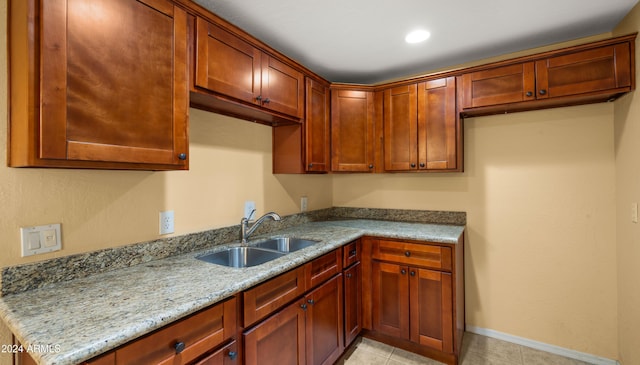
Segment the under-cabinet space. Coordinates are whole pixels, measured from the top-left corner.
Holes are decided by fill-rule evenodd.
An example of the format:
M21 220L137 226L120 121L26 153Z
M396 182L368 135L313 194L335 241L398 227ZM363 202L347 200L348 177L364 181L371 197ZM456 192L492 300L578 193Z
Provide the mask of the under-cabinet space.
M46 0L13 0L10 5L9 32L10 79L9 154L8 165L15 167L45 167L167 170L188 168L188 119L187 13L167 0L144 1L128 0Z

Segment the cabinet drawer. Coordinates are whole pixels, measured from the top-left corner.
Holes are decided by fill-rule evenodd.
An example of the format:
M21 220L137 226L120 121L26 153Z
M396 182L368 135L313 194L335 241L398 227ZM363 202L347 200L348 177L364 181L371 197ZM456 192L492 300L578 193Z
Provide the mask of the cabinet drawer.
M360 240L356 240L344 246L343 247L343 268L346 268L357 262L361 260L361 247Z
M322 283L328 279L342 271L342 252L340 248L313 260L305 265L306 275L306 288L308 290Z
M115 351L116 364L186 364L195 360L236 334L236 297L230 299L163 328L158 331L124 346ZM181 346L183 350L179 350Z
M303 294L305 290L305 265L280 275L268 281L248 290L243 293L244 305L244 328L265 317L286 304Z
M388 261L416 266L426 267L451 271L452 267L452 257L451 248L433 245L384 240L376 240L373 245L372 258L379 260Z
M203 359L194 364L196 365L230 365L239 364L238 357L238 346L236 341L232 341L232 342L213 353L209 355Z

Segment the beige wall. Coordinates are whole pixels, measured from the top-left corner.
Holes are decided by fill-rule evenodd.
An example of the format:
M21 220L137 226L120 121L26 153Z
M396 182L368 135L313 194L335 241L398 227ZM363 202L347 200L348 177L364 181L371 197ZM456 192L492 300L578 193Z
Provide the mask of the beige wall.
M615 214L615 180L613 140L613 104L591 105L468 119L465 123L465 174L427 175L423 174L343 175L334 177L334 206L347 206L467 211L468 232L466 250L466 300L468 325L485 328L609 358L617 358Z
M640 224L631 222L630 217L631 204L640 200L640 100L636 92L626 96L615 103L615 135L617 218L616 222L618 259L618 324L620 361L623 365L640 364L640 305ZM615 34L621 35L640 31L640 5L637 5L626 17L615 30ZM638 40L636 40L636 67L640 60ZM640 75L637 67L635 75Z

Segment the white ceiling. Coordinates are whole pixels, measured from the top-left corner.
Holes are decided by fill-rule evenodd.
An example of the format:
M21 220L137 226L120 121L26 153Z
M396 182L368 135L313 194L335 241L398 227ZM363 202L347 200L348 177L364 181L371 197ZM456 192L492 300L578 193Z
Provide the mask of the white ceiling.
M332 82L364 83L369 84L417 74L484 58L611 31L639 0L394 0L273 0L193 0ZM420 44L408 44L403 41L407 32L420 27L431 32L431 38Z

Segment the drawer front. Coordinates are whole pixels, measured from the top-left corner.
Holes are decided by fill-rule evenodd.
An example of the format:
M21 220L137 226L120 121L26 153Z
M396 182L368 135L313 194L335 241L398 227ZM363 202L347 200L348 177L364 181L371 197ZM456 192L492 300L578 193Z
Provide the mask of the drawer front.
M236 297L230 299L163 328L158 331L124 346L116 351L116 364L144 364L159 363L186 364L195 360L216 347L235 334L236 330Z
M194 364L196 365L231 365L240 364L238 357L238 347L236 341L232 341L232 342L213 353L209 355L205 358Z
M327 280L342 271L342 249L337 249L316 259L304 265L306 272L306 289L309 290Z
M359 239L348 244L343 247L343 267L346 268L357 262L361 260L361 244Z
M244 327L247 327L272 313L301 295L305 292L305 265L281 275L248 290L243 293L244 305Z
M452 255L451 248L447 247L425 244L403 242L399 241L381 240L376 240L373 245L372 256L374 259L399 263L410 265L452 271Z

